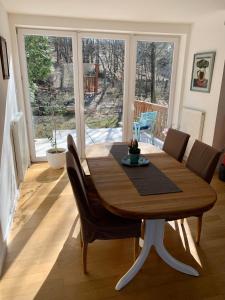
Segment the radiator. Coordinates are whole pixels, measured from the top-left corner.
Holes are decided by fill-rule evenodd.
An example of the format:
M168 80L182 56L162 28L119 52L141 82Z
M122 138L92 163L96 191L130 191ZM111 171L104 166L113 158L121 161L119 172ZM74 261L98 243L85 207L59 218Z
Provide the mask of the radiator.
M29 163L26 149L27 145L26 132L25 130L24 117L22 112L18 112L15 117L11 123L11 135L12 145L14 160L15 172L16 176L17 186L19 187L20 183L24 180L25 173Z
M180 125L179 129L184 132L190 134L190 138L187 147L185 154L186 158L189 154L195 140L195 139L202 140L205 116L205 112L198 110L197 110L190 108L183 108L182 113Z

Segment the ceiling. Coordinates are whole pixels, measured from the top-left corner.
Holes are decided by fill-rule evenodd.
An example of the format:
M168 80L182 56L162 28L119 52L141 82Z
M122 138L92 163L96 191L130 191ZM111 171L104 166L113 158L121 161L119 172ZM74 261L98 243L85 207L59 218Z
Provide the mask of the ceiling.
M104 20L115 20L128 21L157 22L190 23L197 21L199 18L220 10L225 10L225 0L37 0L0 0L8 12L37 15L57 16Z

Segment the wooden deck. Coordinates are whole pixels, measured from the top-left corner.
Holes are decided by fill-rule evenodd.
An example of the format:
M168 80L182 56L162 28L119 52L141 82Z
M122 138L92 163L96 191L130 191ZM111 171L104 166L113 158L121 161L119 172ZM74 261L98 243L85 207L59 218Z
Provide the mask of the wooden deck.
M133 240L97 241L90 245L88 252L88 275L83 275L79 234L79 219L68 178L63 170L54 171L48 168L47 163L33 164L27 174L21 189L21 197L19 201L9 241L8 254L3 277L0 283L0 300L26 300L30 299L51 300L101 300L105 299L110 300L158 299L185 300L220 300L225 299L225 199L225 183L218 180L216 175L211 185L218 191L218 201L214 208L204 215L202 236L200 246L196 246L193 240L196 232L196 218L189 218L186 222L183 229L178 221L167 226L165 239L165 243L169 251L177 258L197 268L201 274L198 279L178 272L168 266L152 250L151 259L147 260L142 270L129 285L119 292L114 290L116 282L131 266L133 257Z

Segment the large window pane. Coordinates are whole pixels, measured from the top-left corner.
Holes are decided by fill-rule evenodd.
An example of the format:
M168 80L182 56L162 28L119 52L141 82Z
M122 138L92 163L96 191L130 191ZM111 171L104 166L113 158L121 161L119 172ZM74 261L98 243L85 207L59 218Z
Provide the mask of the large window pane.
M124 64L124 60L125 42L121 40L102 39L90 38L82 38L83 70L84 99L86 132L86 144L110 142L113 141L122 141L122 130L123 98Z
M68 133L72 133L75 137L75 108L74 89L73 66L72 38L66 37L45 36L27 35L25 38L25 47L27 63L27 68L29 84L30 100L32 115L33 134L34 138L36 157L44 157L47 150L53 146L56 134L57 147L66 147L66 138Z
M146 130L141 131L140 140L144 141L148 141L148 136L150 136L149 142L150 141L154 143L154 139L152 139L152 134L157 139L164 140L165 136L164 132L167 126L167 122L169 101L171 78L172 70L173 50L174 46L173 43L165 42L160 42L138 41L137 44L136 71L135 100L135 113L134 118L137 122L143 112L157 111L156 123L154 128L154 132Z

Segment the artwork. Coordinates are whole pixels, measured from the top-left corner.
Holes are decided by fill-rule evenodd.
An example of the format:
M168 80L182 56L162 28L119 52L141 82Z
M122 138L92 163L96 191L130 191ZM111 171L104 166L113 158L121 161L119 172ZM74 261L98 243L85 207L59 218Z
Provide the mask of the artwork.
M192 69L191 90L196 91L205 92L209 93L210 92L212 77L214 64L215 56L215 52L207 52L203 53L198 53L194 54L193 69Z
M10 76L9 71L8 56L7 51L7 47L6 40L2 37L0 37L0 54L2 69L3 79L9 79Z

